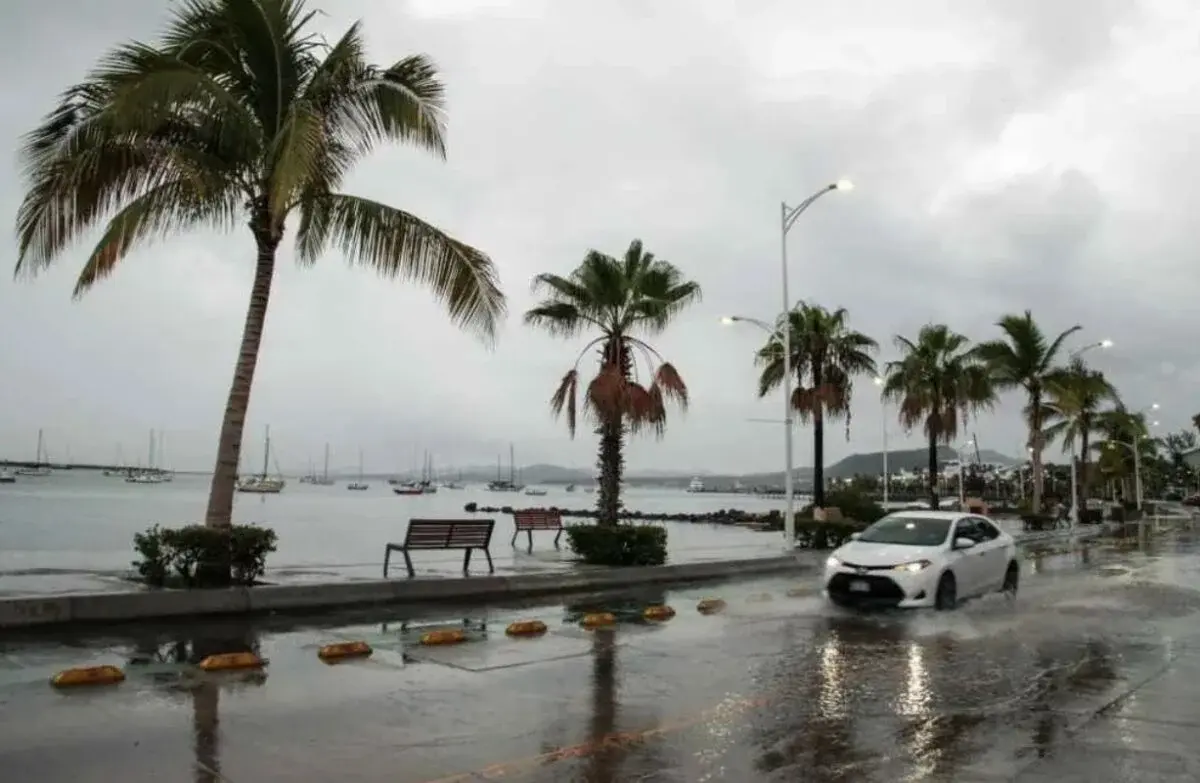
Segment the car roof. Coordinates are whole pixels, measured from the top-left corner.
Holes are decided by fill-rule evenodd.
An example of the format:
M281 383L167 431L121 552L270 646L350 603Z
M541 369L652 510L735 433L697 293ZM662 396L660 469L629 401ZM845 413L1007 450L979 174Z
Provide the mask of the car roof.
M891 517L937 519L943 519L951 521L970 516L983 516L969 512L934 510L907 509L898 511L890 512L887 516Z

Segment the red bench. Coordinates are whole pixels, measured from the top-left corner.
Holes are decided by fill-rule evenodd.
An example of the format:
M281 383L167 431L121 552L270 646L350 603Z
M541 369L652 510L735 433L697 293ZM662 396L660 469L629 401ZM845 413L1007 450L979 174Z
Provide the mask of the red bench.
M556 511L536 510L513 510L514 528L515 528L511 543L515 547L517 536L522 532L526 532L528 539L528 549L532 550L533 542L532 531L557 531L554 540L554 547L559 549L559 543L563 530L562 518L560 513Z

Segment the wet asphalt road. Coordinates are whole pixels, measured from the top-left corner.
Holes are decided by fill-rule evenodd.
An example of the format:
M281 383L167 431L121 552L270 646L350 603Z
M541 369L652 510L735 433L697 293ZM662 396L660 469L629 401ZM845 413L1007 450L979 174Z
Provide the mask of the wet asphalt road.
M225 781L385 781L397 783L498 780L540 783L643 781L893 781L1150 782L1200 779L1200 750L1193 741L1200 723L1200 543L1179 534L1142 553L1104 547L1027 561L1021 595L1014 603L1000 596L972 602L954 612L857 615L829 608L811 592L812 579L772 580L636 596L626 604L610 596L563 606L498 609L473 616L488 623L465 645L440 649L406 646L397 622L316 620L290 629L284 622L156 629L154 637L0 642L0 777L5 783ZM680 614L661 626L623 623L615 631L585 632L572 623L576 612L594 603L628 609L665 598ZM123 685L61 695L45 682L55 669L93 662L121 662L130 676ZM271 661L262 675L200 675L181 661L242 645L255 646ZM367 638L377 649L370 660L327 666L315 658L317 645L346 638ZM540 617L552 625L548 636L527 641L504 638L504 623L518 617ZM718 594L729 604L722 615L700 616L694 602ZM417 621L442 625L458 617L444 614Z

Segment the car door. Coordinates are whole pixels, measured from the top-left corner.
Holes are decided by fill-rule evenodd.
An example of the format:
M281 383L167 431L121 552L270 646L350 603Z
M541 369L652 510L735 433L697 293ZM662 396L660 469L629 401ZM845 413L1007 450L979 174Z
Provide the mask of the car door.
M973 527L978 535L978 542L975 548L981 551L981 555L977 558L983 562L980 571L980 592L987 592L998 590L1002 587L1007 564L1007 556L1004 538L998 528L987 519L980 517L972 517Z
M966 538L976 543L971 548L953 551L953 566L958 584L958 595L963 598L977 595L982 591L986 574L986 552L979 547L983 532L977 529L975 517L964 517L957 521L951 545L959 538Z

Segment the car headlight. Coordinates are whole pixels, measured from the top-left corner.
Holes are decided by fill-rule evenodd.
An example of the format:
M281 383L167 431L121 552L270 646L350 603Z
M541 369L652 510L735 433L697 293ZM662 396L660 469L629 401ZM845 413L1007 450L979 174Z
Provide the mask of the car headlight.
M893 570L909 572L914 573L922 571L932 565L931 561L927 560L919 560L895 566Z
M827 568L835 568L841 566L841 561L837 558L833 556L827 557L826 564L825 564Z

